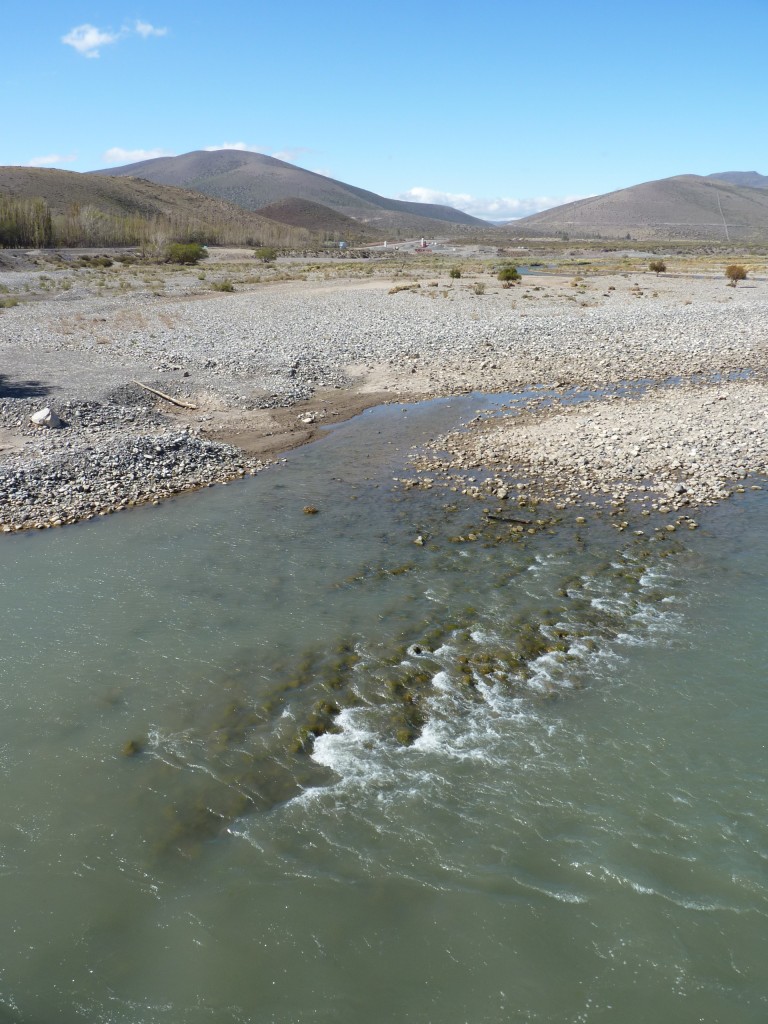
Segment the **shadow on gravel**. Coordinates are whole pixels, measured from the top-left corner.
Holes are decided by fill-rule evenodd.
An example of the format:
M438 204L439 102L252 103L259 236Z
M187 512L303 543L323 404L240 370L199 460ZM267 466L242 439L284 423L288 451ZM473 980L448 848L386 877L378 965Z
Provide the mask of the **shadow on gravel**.
M22 398L43 397L51 393L54 389L46 385L39 381L30 380L26 381L14 381L8 378L8 376L0 373L0 399L9 398Z

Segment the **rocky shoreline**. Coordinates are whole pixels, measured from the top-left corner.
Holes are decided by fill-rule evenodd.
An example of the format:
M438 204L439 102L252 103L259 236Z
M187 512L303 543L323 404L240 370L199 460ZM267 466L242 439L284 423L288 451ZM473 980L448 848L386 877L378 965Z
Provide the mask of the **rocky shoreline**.
M62 525L257 472L282 451L313 437L324 424L380 401L478 391L513 392L535 385L549 390L507 418L473 423L467 430L435 442L422 470L441 474L450 485L472 490L474 467L488 466L496 493L513 477L531 492L564 505L593 500L624 504L637 497L645 507L680 509L716 501L740 486L758 486L768 467L766 434L768 285L763 278L731 290L720 276L656 276L635 272L582 276L529 275L515 289L503 289L488 271L451 281L445 268L409 269L402 288L389 265L361 278L314 271L271 282L236 279L234 295L206 291L218 275L232 274L232 265L213 261L203 284L194 270L154 275L150 283L129 265L88 277L73 271L0 271L4 293L31 294L34 300L0 310L0 527L5 532ZM642 380L645 386L584 402L579 390ZM60 430L33 426L29 417L47 405L64 420ZM184 404L178 406L137 386L139 380ZM677 389L656 386L673 379Z
M565 392L548 398L540 405L473 421L467 428L436 439L414 461L420 475L405 482L406 486L433 485L436 478L452 489L483 500L548 501L560 509L575 506L608 507L612 515L687 512L722 501L736 492L761 489L768 472L768 384L758 379L677 383L632 389L623 395ZM618 525L625 529L630 523L619 520ZM492 473L478 478L481 469Z

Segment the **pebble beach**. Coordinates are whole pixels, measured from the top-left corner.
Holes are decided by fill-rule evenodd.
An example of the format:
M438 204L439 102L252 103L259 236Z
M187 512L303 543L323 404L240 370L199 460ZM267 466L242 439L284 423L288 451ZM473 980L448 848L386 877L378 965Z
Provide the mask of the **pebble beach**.
M5 532L63 525L257 472L290 447L313 438L323 426L375 403L478 391L504 393L538 386L549 394L512 414L479 419L448 438L436 438L418 466L459 482L480 465L503 475L490 478L496 492L514 477L543 497L562 504L639 500L647 507L681 509L722 500L739 487L759 487L768 469L766 343L768 339L768 281L757 273L733 289L720 274L613 272L582 274L532 272L513 288L503 288L489 270L450 279L446 268L372 266L342 271L238 273L231 263L211 261L203 278L195 268L151 273L125 265L100 275L33 263L22 269L0 270L2 293L20 300L0 310L0 528ZM33 425L29 417L47 406L63 421L56 429ZM234 281L232 292L212 289L225 273Z

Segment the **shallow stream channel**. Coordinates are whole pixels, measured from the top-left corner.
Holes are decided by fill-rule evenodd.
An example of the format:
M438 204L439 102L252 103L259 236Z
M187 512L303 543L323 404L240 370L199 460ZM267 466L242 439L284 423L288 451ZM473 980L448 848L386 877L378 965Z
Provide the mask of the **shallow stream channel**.
M411 448L511 399L471 396L371 410L256 477L66 529L2 537L0 554L3 643L0 689L0 1024L321 1024L501 1024L505 1022L762 1022L768 1019L768 688L768 491L748 492L698 516L699 529L655 538L614 531L606 517L509 505L525 523L483 515L484 504L443 488L403 490Z

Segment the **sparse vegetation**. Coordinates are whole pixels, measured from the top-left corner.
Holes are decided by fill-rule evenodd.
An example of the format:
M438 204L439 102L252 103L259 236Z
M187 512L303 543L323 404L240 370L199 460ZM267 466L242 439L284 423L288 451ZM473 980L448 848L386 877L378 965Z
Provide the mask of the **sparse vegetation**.
M46 203L40 198L19 199L0 197L0 246L9 248L24 246L43 248L52 245L53 230L50 211Z
M521 275L515 266L509 265L501 268L498 272L497 279L502 282L504 288L508 288L521 280Z
M462 275L461 269L457 267L452 267L449 271L449 277L452 279L460 279Z
M186 265L195 265L202 259L208 258L208 253L207 248L198 243L173 243L168 246L167 255L167 260L172 263Z
M472 287L472 290L474 294L479 296L484 295L486 290L486 286L484 282L475 282Z
M226 279L218 282L214 282L211 286L213 290L221 292L234 292L235 290L232 280Z
M264 246L256 249L254 252L254 258L264 263L274 262L277 258L277 251L274 247Z
M657 276L662 273L665 273L667 269L665 262L662 260L654 260L649 263L649 270L657 274Z
M731 264L726 267L725 274L729 281L729 286L736 288L738 282L747 279L747 270L743 265L737 264Z

